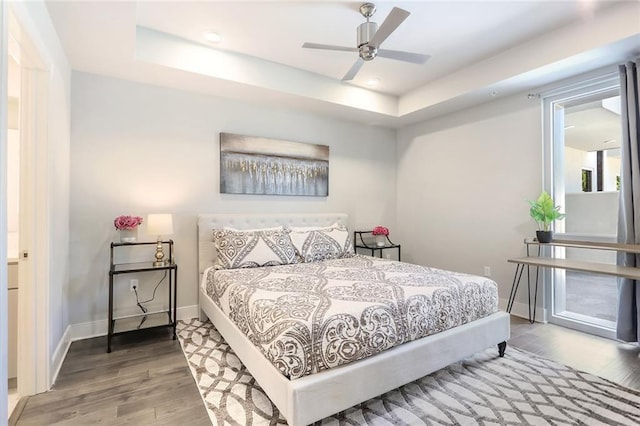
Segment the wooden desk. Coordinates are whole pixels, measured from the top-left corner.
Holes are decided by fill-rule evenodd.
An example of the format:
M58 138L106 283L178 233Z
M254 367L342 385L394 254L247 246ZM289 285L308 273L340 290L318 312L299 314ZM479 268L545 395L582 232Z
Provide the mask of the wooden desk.
M640 254L640 245L636 245L600 242L565 240L554 240L549 243L540 243L534 239L525 239L524 242L527 246L527 257L507 259L509 263L513 263L517 265L507 306L507 312L511 312L515 298L525 266L527 267L527 276L529 315L529 323L535 322L539 276L539 267L555 268L627 278L636 280L640 280L640 268L568 259L563 259L541 256L541 247L546 246L585 249L607 250L620 252ZM531 301L531 284L529 267L536 266L534 301L533 307ZM530 255L530 246L538 246L537 256Z

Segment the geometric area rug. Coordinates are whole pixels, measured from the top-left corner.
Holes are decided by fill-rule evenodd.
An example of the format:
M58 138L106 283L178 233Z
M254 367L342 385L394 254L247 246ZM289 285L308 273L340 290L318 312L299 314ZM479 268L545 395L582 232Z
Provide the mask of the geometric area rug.
M504 359L497 356L497 348L493 347L401 387L317 422L317 425L601 425L640 425L640 392L508 346ZM213 425L285 425L286 421L210 322L194 319L177 322L178 338Z

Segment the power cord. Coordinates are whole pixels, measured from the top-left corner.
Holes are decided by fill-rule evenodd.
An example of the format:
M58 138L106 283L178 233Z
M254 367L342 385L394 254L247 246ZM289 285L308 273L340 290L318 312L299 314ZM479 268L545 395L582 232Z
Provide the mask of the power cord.
M140 301L139 298L138 292L136 287L133 288L135 294L136 300L136 304L141 310L145 314L149 311L143 304L153 301L155 299L155 295L158 288L166 278L168 273L165 269L163 277L159 280L154 289L152 295L150 299L144 301ZM140 323L137 327L139 330L146 320L148 316L144 315Z

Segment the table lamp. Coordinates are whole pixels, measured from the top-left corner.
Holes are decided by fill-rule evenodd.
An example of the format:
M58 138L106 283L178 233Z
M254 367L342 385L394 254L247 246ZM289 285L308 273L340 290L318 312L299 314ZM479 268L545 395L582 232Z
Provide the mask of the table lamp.
M157 241L155 257L156 260L152 263L154 267L163 266L171 261L170 258L167 262L164 258L165 256L163 250L162 237L165 235L169 235L173 234L172 218L172 214L149 214L147 222L147 232L152 235L157 235Z

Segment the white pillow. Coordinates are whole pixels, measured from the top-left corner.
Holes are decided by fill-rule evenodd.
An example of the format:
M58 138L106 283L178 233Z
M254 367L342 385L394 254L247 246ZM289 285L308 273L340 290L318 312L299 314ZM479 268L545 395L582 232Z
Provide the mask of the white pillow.
M345 227L339 227L335 228L325 228L304 232L299 232L291 231L290 238L298 253L304 262L310 262L349 257L354 255L353 247L349 232Z
M299 263L300 258L289 236L289 231L282 230L266 231L245 231L213 230L213 241L217 256L213 266L217 269L229 269L257 267Z

